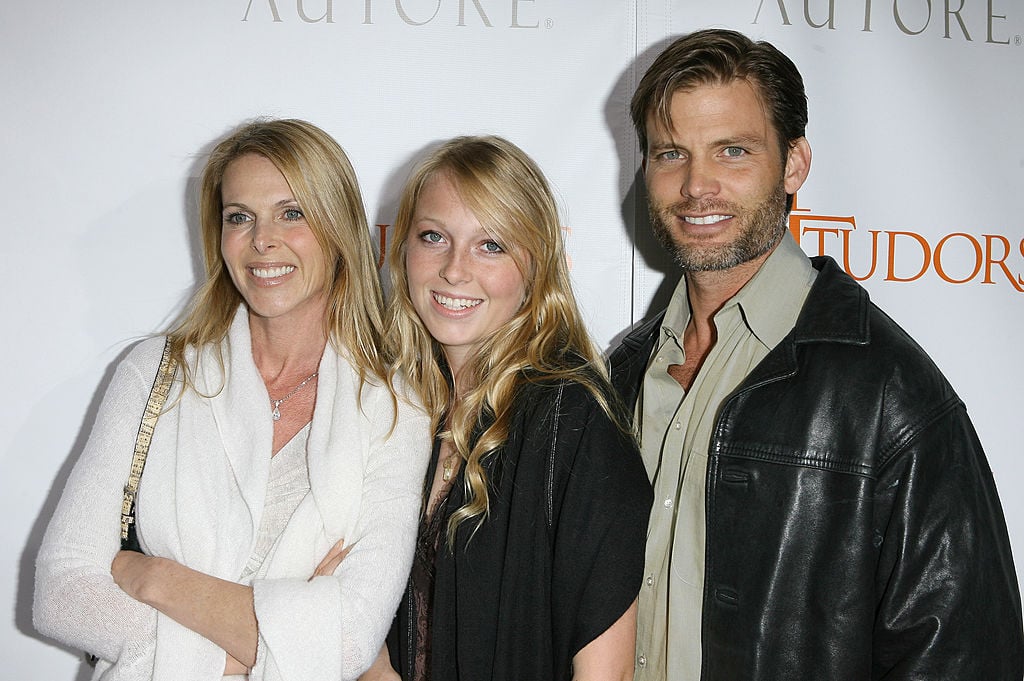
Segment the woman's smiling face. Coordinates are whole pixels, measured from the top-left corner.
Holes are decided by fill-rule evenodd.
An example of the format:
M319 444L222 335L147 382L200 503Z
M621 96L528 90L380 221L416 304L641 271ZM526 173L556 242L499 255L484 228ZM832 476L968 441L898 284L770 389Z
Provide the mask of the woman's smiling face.
M271 161L261 155L249 154L233 160L225 169L221 187L222 207L221 253L232 280L247 304L252 316L269 319L287 318L294 322L308 314L323 319L328 281L328 268L321 248L285 178Z
M407 281L412 304L429 332L442 347L452 371L456 374L485 340L515 315L522 305L526 291L524 279L515 259L484 229L475 215L471 212L446 174L441 171L425 183L417 201L406 245Z

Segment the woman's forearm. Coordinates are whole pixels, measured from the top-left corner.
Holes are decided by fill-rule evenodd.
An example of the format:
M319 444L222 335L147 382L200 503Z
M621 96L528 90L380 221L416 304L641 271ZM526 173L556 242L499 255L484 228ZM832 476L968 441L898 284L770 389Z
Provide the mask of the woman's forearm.
M247 674L250 670L251 666L247 666L243 664L229 654L225 654L226 661L223 673L225 676L236 675L242 675Z
M257 622L253 605L253 593L251 587L220 579L191 569L169 559L147 556L138 553L120 551L112 562L111 571L115 581L128 595L152 607L224 649L229 655L250 668L255 662L257 647Z

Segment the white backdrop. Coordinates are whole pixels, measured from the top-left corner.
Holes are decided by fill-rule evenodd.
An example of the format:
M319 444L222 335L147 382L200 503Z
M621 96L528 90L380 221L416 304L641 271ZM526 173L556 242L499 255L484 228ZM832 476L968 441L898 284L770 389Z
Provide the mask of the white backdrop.
M154 2L54 3L7 0L0 6L1 185L5 190L4 382L0 413L0 546L0 600L11 604L0 626L0 655L10 679L84 679L75 655L33 633L30 612L34 556L67 474L82 445L113 365L132 341L161 329L188 296L201 270L195 237L195 186L205 150L240 121L259 115L305 117L337 136L358 169L371 224L390 224L400 186L419 153L456 133L498 133L520 144L545 169L560 199L575 283L593 333L605 348L663 299L676 277L651 239L635 196L639 159L626 108L636 80L667 37L705 26L726 26L775 43L802 68L809 94L813 164L793 225L806 251L844 257L878 303L912 333L941 366L968 405L997 477L1017 558L1024 561L1024 509L1018 395L1024 376L1019 348L1024 322L1024 228L1018 207L1024 184L1024 46L1024 7L1019 0L343 0L167 0Z

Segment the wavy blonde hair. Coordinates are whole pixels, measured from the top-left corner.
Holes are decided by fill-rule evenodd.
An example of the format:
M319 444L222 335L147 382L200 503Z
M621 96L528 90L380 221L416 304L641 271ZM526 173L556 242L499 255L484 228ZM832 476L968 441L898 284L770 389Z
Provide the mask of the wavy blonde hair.
M371 377L391 385L381 350L383 323L380 281L357 177L345 152L331 136L309 122L294 119L260 120L243 124L213 148L205 166L200 185L199 214L206 279L170 332L175 355L185 372L185 386L194 386L183 356L185 347L220 343L226 336L235 313L243 299L233 283L221 255L222 208L221 187L226 168L238 158L252 154L267 158L282 173L320 246L332 277L327 286L328 301L323 325L334 349L349 358L359 372L361 383Z
M447 535L452 544L459 524L476 518L476 531L489 511L488 480L482 463L507 441L518 389L529 381L572 380L587 387L601 406L614 417L604 360L585 329L571 286L556 203L545 177L531 158L511 142L497 136L455 137L430 154L414 172L403 191L388 253L391 298L386 321L386 339L393 362L391 372L405 376L433 416L435 433L445 418L447 422L441 437L448 438L464 463L467 502L450 517ZM514 316L491 334L461 370L459 382L469 387L467 393L457 400L439 345L432 337L414 310L408 287L406 253L418 200L428 183L439 175L447 178L486 231L514 258L526 284L524 303Z

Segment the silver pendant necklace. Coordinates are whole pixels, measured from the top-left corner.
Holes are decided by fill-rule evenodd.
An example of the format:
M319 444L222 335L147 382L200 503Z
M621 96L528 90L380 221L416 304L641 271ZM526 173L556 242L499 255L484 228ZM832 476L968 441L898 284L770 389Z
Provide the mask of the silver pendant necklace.
M274 421L280 420L281 416L279 406L293 396L318 375L318 370L307 377L283 397L279 399L271 399L273 407L272 412L272 417Z

